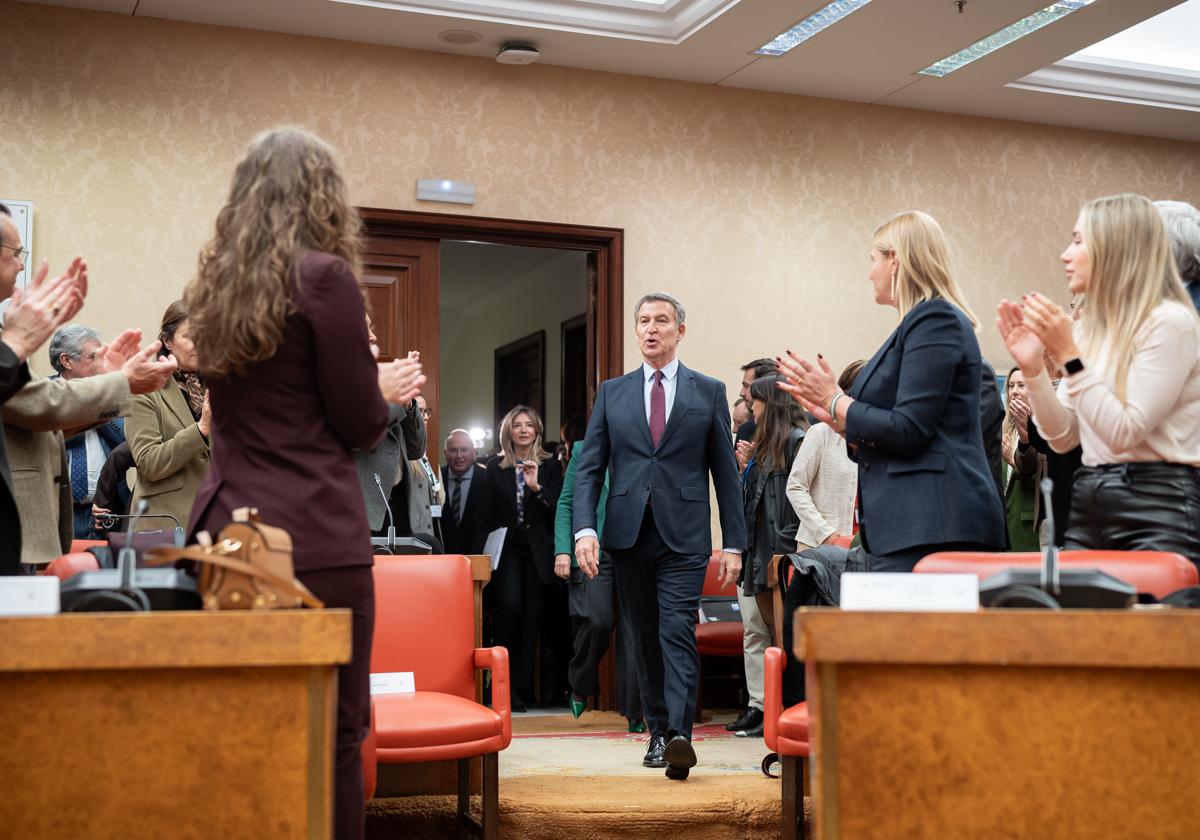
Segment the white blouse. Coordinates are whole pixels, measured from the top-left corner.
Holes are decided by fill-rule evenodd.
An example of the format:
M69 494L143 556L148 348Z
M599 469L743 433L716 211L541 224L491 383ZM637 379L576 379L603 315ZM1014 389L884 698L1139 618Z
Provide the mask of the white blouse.
M857 466L848 456L845 442L839 434L827 424L821 423L809 428L797 453L787 483L786 494L799 518L797 542L804 546L817 546L834 533L849 535L853 528L853 513L857 488Z
M1126 401L1120 401L1113 388L1115 378L1106 363L1107 358L1083 359L1085 367L1080 373L1064 377L1056 392L1045 372L1026 384L1038 430L1056 452L1066 453L1082 443L1085 466L1130 462L1165 462L1200 466L1200 322L1194 310L1171 300L1154 309L1135 337L1135 352L1127 374ZM1080 327L1076 325L1076 341L1081 344Z

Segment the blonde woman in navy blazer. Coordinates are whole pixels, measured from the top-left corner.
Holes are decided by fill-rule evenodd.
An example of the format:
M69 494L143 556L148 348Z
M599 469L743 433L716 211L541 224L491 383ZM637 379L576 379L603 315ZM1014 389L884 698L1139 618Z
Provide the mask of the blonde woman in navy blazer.
M815 366L788 351L783 367L791 383L784 385L810 412L842 433L859 468L859 523L869 571L909 572L921 557L939 550L1004 550L1005 522L1001 501L983 449L980 424L981 356L975 331L979 325L950 274L947 241L937 221L921 211L907 211L892 218L876 231L871 251L870 276L877 304L895 306L902 316L899 326L865 366L848 394L839 390L832 370L822 357Z

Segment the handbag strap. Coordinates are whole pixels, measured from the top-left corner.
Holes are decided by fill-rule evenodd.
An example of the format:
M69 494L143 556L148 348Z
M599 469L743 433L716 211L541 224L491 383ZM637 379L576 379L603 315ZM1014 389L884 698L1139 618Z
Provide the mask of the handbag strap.
M187 560L209 564L236 571L267 582L295 597L299 598L304 605L314 609L324 609L324 603L315 596L299 581L282 578L256 565L229 555L207 552L194 548L157 547L146 552L145 559L149 565L165 565L182 560Z

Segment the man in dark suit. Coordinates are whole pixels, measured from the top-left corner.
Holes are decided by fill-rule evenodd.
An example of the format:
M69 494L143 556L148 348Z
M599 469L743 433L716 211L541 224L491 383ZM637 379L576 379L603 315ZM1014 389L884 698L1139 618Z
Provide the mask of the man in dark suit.
M449 554L482 554L492 514L486 470L476 463L474 445L467 431L457 428L449 434L445 442L445 464L442 468L442 482L447 496L441 518L444 550Z
M684 307L669 294L657 292L644 296L635 308L635 332L644 362L637 370L600 385L576 473L573 523L579 566L591 578L596 574L601 546L613 556L619 609L635 636L644 715L651 735L643 765L666 768L668 778L685 779L697 760L690 741L700 675L694 626L712 546L708 478L711 472L716 489L724 547L720 559L722 584L737 581L746 544L746 528L723 383L686 368L677 360L677 348L686 331ZM596 510L606 468L611 472L604 533L596 539Z

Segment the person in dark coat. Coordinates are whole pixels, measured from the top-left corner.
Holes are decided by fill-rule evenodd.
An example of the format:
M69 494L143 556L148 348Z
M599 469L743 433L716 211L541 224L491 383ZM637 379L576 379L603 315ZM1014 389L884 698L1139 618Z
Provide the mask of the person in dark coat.
M1005 519L1000 495L984 450L980 419L982 360L975 330L978 324L951 276L946 238L936 220L921 211L907 211L892 218L877 230L871 250L871 278L877 304L895 306L902 316L898 327L860 373L849 393L842 393L828 364L821 358L817 366L788 352L783 364L792 382L785 386L815 417L842 432L859 466L860 534L868 571L909 572L924 555L944 550L1002 551L1006 543Z
M349 608L353 611L351 663L339 666L335 766L334 820L338 840L362 838L365 807L360 746L369 726L369 665L374 616L372 553L364 501L352 453L376 445L388 422L387 403L407 404L424 381L418 362L405 359L377 367L368 342L364 304L359 285L359 218L347 200L345 186L332 150L316 137L297 128L272 129L256 138L237 167L229 198L217 218L216 233L202 251L198 273L186 290L185 302L212 409L212 463L195 499L189 531L218 533L238 507L256 506L263 521L291 534L296 577L329 607Z
M543 449L543 424L536 410L525 406L516 406L502 420L499 437L503 454L489 462L486 477L493 502L492 529L507 527L498 568L492 582L492 624L495 643L509 649L512 705L516 711L535 701L533 678L537 638L546 615L566 612L566 594L554 573L554 519L562 481L560 462ZM570 639L542 637L556 649L563 672L570 655Z

